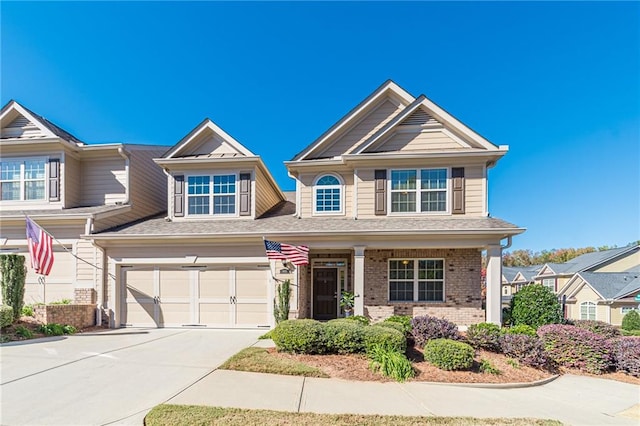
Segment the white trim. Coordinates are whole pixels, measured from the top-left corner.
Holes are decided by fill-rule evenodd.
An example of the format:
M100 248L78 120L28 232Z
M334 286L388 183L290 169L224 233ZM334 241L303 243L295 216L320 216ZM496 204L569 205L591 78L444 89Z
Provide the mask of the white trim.
M251 157L255 155L239 142L223 130L212 121L207 118L187 135L169 150L163 157L165 159L173 158L173 156L194 140L203 132L207 129L211 130L215 135L219 136L222 140L230 145L240 153L246 156Z
M392 303L442 303L446 301L446 265L445 258L394 258L387 258L387 302ZM397 261L401 262L405 260L414 262L413 268L414 272L413 285L413 300L392 300L390 296L391 273L390 264L391 261ZM442 281L442 300L419 300L419 281L438 282ZM429 279L419 280L419 261L441 261L442 265L443 279ZM401 281L397 279L393 281ZM409 280L401 280L405 282Z
M48 183L49 179L49 156L37 155L39 156L23 156L17 157L8 156L0 158L0 173L1 171L1 163L19 163L19 177L18 181L12 180L3 181L0 174L0 192L1 190L1 183L18 182L20 198L16 200L2 200L0 193L0 204L7 206L44 203L49 204L61 204L61 201L49 202L49 187ZM35 162L41 160L44 164L44 175L43 179L26 179L25 175L26 171L25 166L25 162ZM31 199L27 200L25 196L26 184L27 181L31 182L38 181L44 181L43 195L45 196L41 199ZM60 175L57 179L61 180ZM59 200L62 200L61 195Z
M341 216L345 215L345 182L341 175L332 172L326 173L323 172L315 177L313 181L312 194L313 199L312 202L312 216ZM326 176L330 176L337 179L339 183L338 185L329 185L323 186L319 189L339 189L340 205L339 211L317 211L317 191L319 188L317 184L319 180Z
M451 208L453 193L451 189L451 167L439 167L419 168L399 168L387 169L387 205L388 207L387 216L404 216L427 215L431 216L444 215L451 215ZM445 211L421 211L422 197L422 192L442 192L442 189L430 190L425 190L421 189L422 173L423 170L446 170L445 204ZM392 195L394 193L403 192L403 190L392 190L392 171L416 171L416 188L405 192L413 192L416 194L415 205L415 211L405 212L393 212Z
M16 101L12 101L12 105L4 111L4 112L0 117L0 121L3 122L5 121L5 117L9 115L13 111L15 111L26 118L31 122L36 125L39 130L48 138L52 138L61 139L51 131L37 118L18 103ZM22 137L17 139L23 139Z
M579 311L579 315L580 320L597 320L598 315L597 314L597 303L592 301L583 301L578 305ZM587 318L583 318L582 312L582 308L584 304L587 308ZM589 318L590 316L590 308L593 308L593 318Z

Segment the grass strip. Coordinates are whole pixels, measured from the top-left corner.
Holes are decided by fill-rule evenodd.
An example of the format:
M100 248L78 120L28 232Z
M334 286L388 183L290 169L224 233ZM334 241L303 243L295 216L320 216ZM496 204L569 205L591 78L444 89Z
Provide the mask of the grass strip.
M249 347L232 356L218 368L222 369L252 372L266 373L298 376L327 378L329 376L319 369L293 360L284 359L273 356L264 348Z
M489 425L523 426L536 425L544 426L561 425L559 421L524 418L498 418L482 419L466 417L393 416L371 415L296 413L265 410L255 410L200 406L163 404L155 407L148 413L145 419L145 426L216 425L236 425L240 426L253 425L294 425L298 426L325 425L339 426L368 425L394 426L441 425L460 425L464 426Z

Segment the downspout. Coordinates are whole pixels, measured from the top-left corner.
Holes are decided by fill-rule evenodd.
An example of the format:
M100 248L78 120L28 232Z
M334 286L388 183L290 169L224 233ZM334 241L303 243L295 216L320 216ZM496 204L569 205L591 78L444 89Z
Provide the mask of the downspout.
M508 236L507 239L507 244L503 246L501 246L501 249L504 250L510 248L512 244L512 236Z
M101 288L96 288L96 317L95 315L96 326L100 326L102 322L102 306L104 297L103 290L101 291L104 287L102 284ZM97 261L96 252L98 247L92 240L92 244L94 248L94 256L93 260L94 270L94 282L104 282L104 277L100 280L97 279L97 275L98 269L96 266ZM89 235L93 233L94 217L92 216L87 219L85 226L85 235Z
M125 150L121 145L118 149L118 153L125 161L125 169L127 184L125 188L125 200L121 203L127 206L130 202L130 188L131 184L130 177L130 153Z

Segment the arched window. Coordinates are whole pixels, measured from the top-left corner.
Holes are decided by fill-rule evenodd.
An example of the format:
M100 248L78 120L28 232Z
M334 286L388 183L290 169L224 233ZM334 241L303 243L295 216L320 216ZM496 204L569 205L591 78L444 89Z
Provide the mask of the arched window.
M316 181L314 187L314 213L323 214L338 214L343 213L343 204L342 197L343 187L339 178L333 175L326 174L319 177Z
M596 320L596 305L595 303L590 301L585 301L587 302L582 302L580 305L580 319L583 320Z

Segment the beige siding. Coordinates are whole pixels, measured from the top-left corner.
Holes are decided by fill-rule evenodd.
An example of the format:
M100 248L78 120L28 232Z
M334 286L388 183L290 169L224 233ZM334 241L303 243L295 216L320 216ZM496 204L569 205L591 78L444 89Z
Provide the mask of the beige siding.
M316 174L303 174L298 177L300 184L300 205L299 209L301 217L312 217L313 201L313 180Z
M86 206L94 206L112 204L125 201L126 196L127 176L124 159L120 157L116 158L107 158L92 160L86 160L82 162L82 168L81 180L82 192L81 205Z
M364 169L362 170L358 169L358 178L357 185L358 197L357 201L358 205L357 210L359 218L371 218L375 217L374 210L375 212L374 199L374 169Z
M198 141L193 141L194 143L190 144L184 152L180 152L180 156L201 155L213 154L215 155L234 154L238 154L238 150L225 141L220 137L208 131L207 134L201 135Z
M576 303L567 305L569 307L568 310L569 318L579 320L580 318L580 303L589 301L596 303L600 298L589 286L585 285L575 294ZM597 305L596 310L596 320L607 321L606 314L604 310L605 306Z
M616 302L610 305L610 309L611 325L621 326L624 315L622 312L622 307L629 307L637 309L639 304L636 302Z
M95 287L95 284L98 277L97 274L97 270L93 265L97 264L100 256L96 248L92 245L91 241L85 240L79 240L76 244L76 255L87 262L79 261L77 263L77 269L76 280L80 287L89 288Z
M166 176L160 167L153 162L153 158L161 156L164 150L163 148L153 149L145 149L137 150L133 148L128 148L130 152L130 177L131 181L130 194L130 198L133 209L133 213L136 219L156 214L166 210Z
M64 158L64 162L61 162L61 169L60 174L62 178L61 187L64 192L64 200L65 208L71 208L80 206L81 200L81 164L79 160L67 154Z
M301 183L300 192L301 196L300 198L301 206L300 213L302 217L309 217L314 216L313 186L316 179L322 175L327 174L327 172L322 172L318 173L303 174L298 177ZM340 171L342 172L331 171L331 174L338 175L342 180L343 184L343 199L344 205L342 215L348 217L353 216L353 172L349 171Z
M394 117L400 110L396 102L387 99L369 113L354 126L336 139L335 142L322 151L311 156L310 158L322 158L338 156L350 152L358 145L372 135Z
M640 266L640 250L636 250L636 251L616 261L594 270L593 272L624 272L632 268Z
M256 168L255 173L255 184L252 191L252 195L255 201L255 217L259 217L281 201L279 196L270 183L268 177L263 172Z
M465 168L465 215L484 215L486 210L485 205L485 195L486 179L484 175L484 168L481 166L469 166Z
M428 152L436 150L463 150L468 148L457 142L448 135L441 131L428 131L422 132L418 130L414 132L397 132L386 141L377 147L366 151L371 152L405 152L409 153L424 152Z

